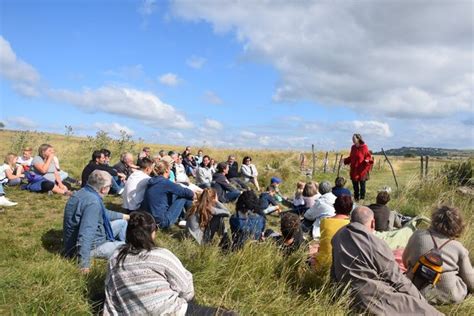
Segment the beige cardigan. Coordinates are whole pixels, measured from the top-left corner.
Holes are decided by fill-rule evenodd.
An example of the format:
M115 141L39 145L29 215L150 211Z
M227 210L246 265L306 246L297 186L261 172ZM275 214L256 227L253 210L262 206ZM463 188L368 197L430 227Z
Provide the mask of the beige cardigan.
M474 291L474 271L469 258L469 251L459 242L453 239L441 249L442 256L444 261L443 266L443 273L436 287L429 286L422 290L422 294L426 297L429 302L433 304L444 304L459 303L463 301L468 293ZM434 245L429 232L426 230L417 230L411 237L407 245L403 254L403 262L408 269L407 277L412 278L411 270L421 256L434 248ZM435 232L432 233L438 246L439 247L449 239L445 236Z

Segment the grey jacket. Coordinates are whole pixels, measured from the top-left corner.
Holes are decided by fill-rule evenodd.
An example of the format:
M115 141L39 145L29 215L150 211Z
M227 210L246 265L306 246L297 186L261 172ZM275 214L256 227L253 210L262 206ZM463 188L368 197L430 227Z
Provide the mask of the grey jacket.
M187 228L188 233L199 243L197 244L202 244L203 241L204 231L200 228L199 223L199 219L200 219L198 214L195 213L189 217L188 218L186 222ZM219 215L230 216L230 212L225 206L225 205L218 201L216 205L213 207L211 211L213 215Z

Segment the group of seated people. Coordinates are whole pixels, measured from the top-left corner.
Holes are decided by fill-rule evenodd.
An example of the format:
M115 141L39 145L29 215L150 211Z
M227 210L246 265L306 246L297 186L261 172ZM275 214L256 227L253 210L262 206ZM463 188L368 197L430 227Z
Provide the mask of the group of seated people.
M232 313L217 308L197 305L193 300L194 292L191 274L169 250L155 246L156 229L167 230L177 223L198 245L211 244L216 239L221 248L230 251L238 251L248 242L274 242L286 257L298 250L308 255L312 268L329 274L332 281L344 288L348 283L353 310L378 314L440 314L431 304L446 304L462 302L468 294L474 292L474 271L470 262L468 251L458 240L465 227L459 208L444 206L436 208L433 212L429 229L416 231L410 238L403 252L402 260L407 272L403 273L392 251L385 242L374 235L373 231L390 231L404 226L404 218L389 208L390 192L384 189L377 194L376 203L368 206L356 205L343 177L336 178L335 187L328 182L298 182L293 198L284 197L280 190L281 178L273 177L265 191L259 192L256 167L250 167L240 173L234 156L229 156L227 161L216 164L201 151L194 157L188 147L182 155L175 152L161 152L152 157L148 148L144 148L135 164L131 153L122 154L119 164L109 167L110 151L100 150L93 152L91 160L82 173L81 189L71 195L65 206L63 227L64 256L77 258L82 273L90 272L91 258L109 258L106 286L105 314L142 313L192 315ZM49 181L50 190L61 190L60 170L54 163L54 149L40 147L40 155L29 164L30 169L43 171L44 182ZM28 166L16 167L16 159L9 157L6 179L15 183L22 173L27 175ZM123 198L122 212L109 211L104 205L103 198L112 191ZM280 233L266 228L269 214L277 214L280 219ZM183 168L183 155L196 162L195 168L189 165ZM304 251L311 243L318 246L308 253ZM253 166L247 156L242 165ZM235 213L230 210L229 203L235 203Z

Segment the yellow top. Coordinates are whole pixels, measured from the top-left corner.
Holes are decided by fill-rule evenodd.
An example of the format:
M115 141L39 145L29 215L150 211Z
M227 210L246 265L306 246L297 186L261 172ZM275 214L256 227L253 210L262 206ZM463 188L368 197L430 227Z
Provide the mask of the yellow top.
M332 261L332 249L331 240L338 230L350 223L349 219L329 218L323 218L320 225L321 235L320 241L319 250L316 257L316 267L318 270L327 268L331 265Z

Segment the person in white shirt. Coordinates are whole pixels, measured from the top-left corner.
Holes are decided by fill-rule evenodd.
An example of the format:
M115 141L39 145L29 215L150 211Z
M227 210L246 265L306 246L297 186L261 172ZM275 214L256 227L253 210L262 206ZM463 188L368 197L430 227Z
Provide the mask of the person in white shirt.
M131 212L139 209L144 197L145 191L152 172L154 167L154 162L150 158L144 157L138 161L140 169L132 173L125 184L124 190L122 194L123 200L122 207L127 210Z
M0 166L0 183L10 185L8 186L13 186L21 184L22 179L25 177L22 166L17 166L17 157L14 153L10 153L5 156L4 164Z
M28 171L30 168L33 160L32 153L32 149L31 147L27 147L23 149L23 155L18 157L17 164L22 166L24 171Z
M241 168L241 174L245 181L253 183L258 191L260 191L260 187L259 186L257 176L258 178L258 173L257 169L255 165L251 163L252 159L248 156L246 156L243 160Z
M196 175L196 183L199 187L204 189L209 187L210 189L212 180L213 174L210 163L211 159L208 155L205 155L202 159L202 161L197 170Z

